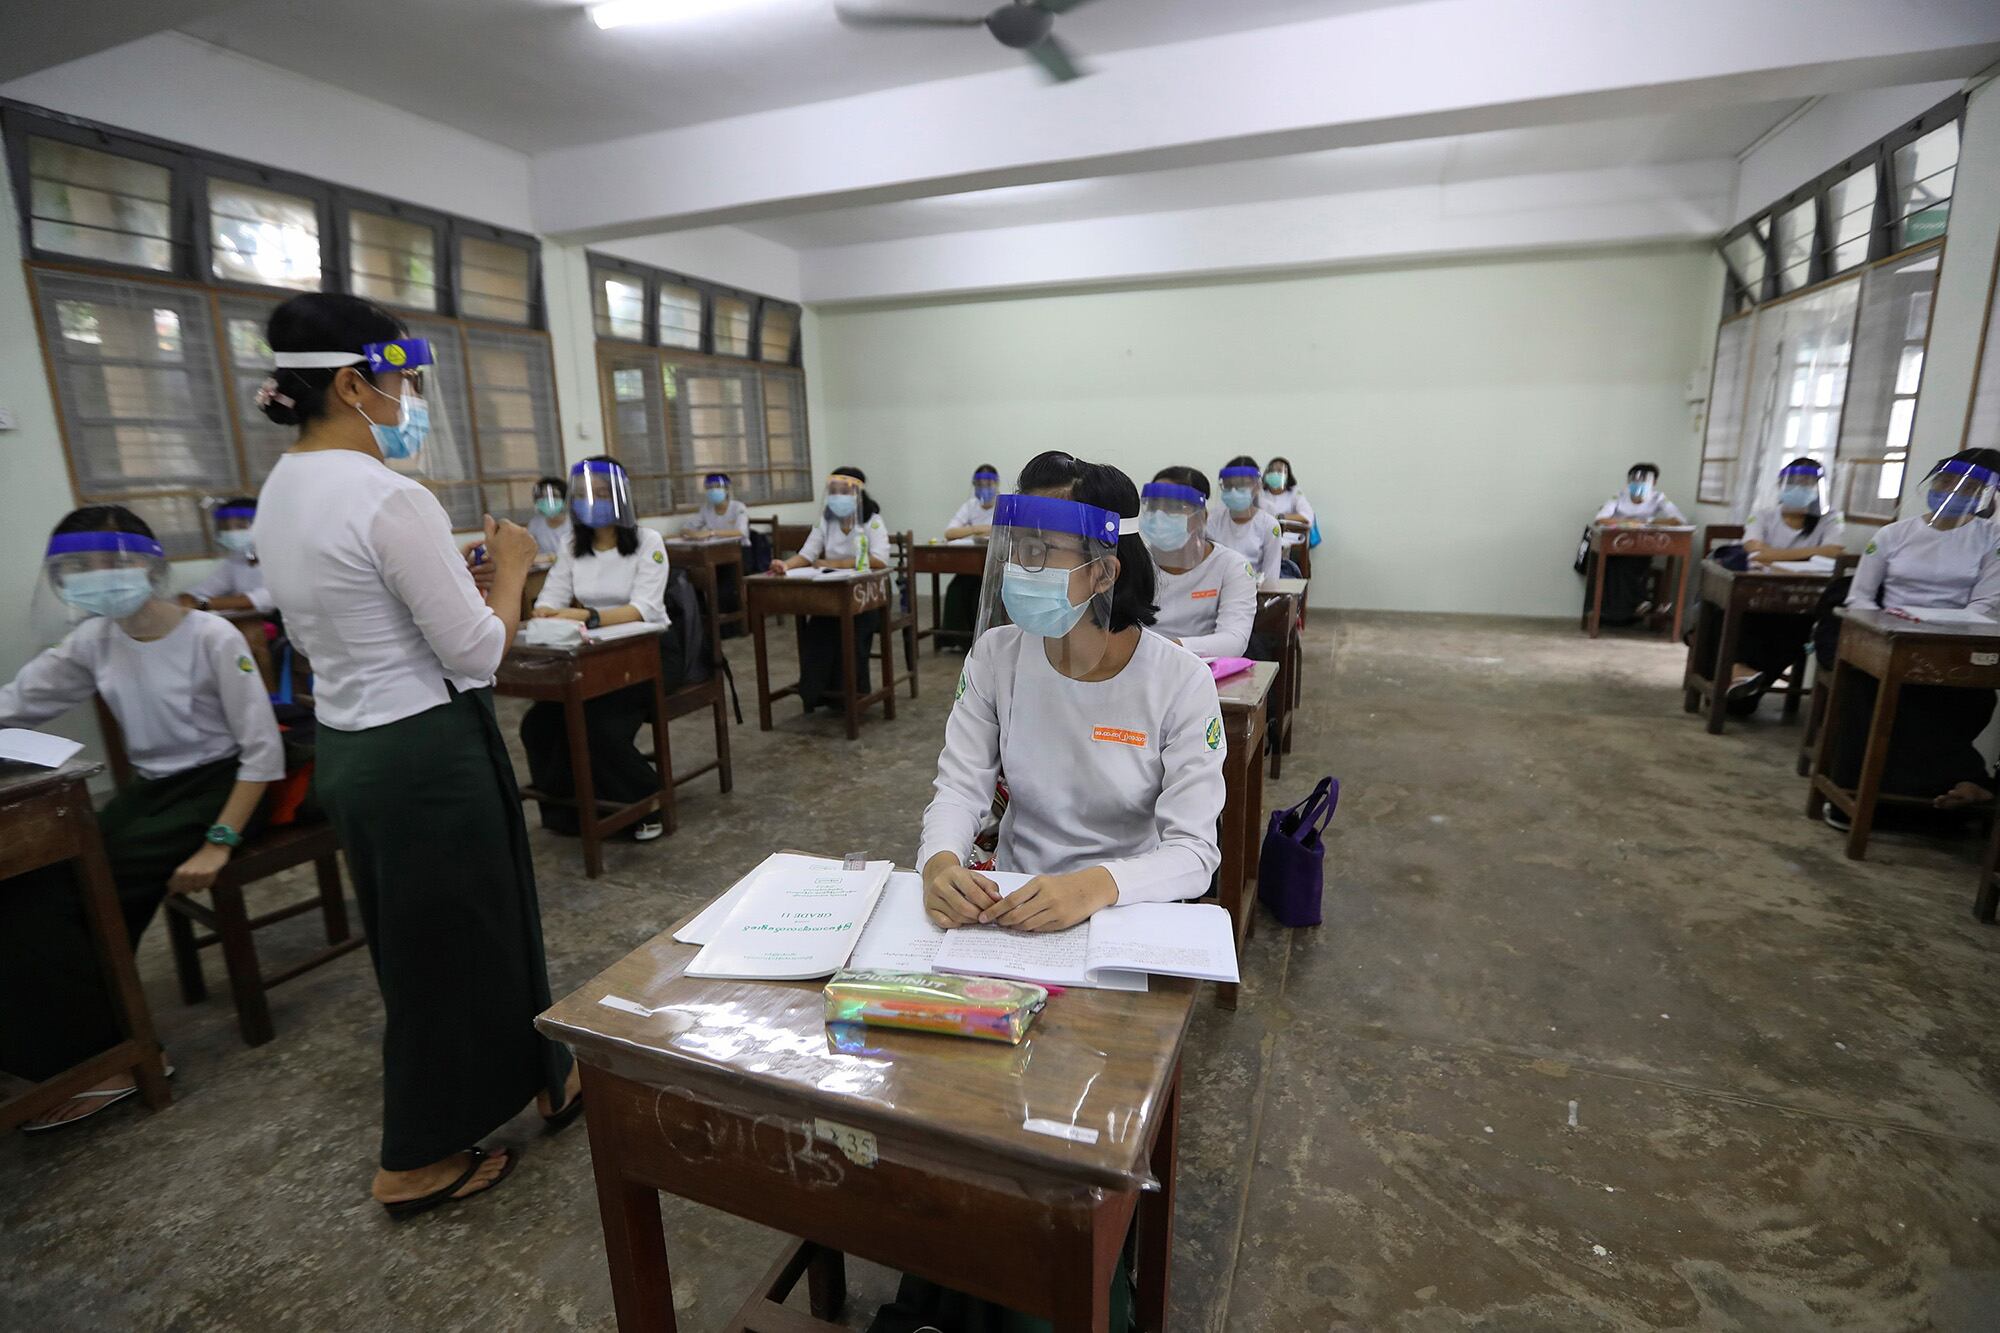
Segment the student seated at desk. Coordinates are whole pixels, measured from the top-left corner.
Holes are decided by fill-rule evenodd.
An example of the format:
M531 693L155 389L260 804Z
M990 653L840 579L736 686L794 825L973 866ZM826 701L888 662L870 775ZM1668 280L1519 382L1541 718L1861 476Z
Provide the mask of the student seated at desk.
M1262 473L1253 458L1238 455L1220 470L1217 477L1224 509L1209 514L1204 532L1210 541L1239 552L1253 564L1259 583L1282 577L1282 526L1258 504L1257 495Z
M571 535L567 483L560 477L544 476L535 483L533 503L536 513L529 521L526 530L534 537L539 555L553 558L571 544Z
M116 720L136 775L97 815L129 942L135 947L165 895L208 889L255 822L266 784L285 777L285 759L270 699L235 627L218 617L166 601L167 560L145 521L120 506L78 509L57 525L47 547L44 588L80 620L57 645L32 658L0 693L0 727L35 727L100 695ZM0 1070L35 1081L54 1076L122 1040L69 862L18 876L0 887ZM118 1074L24 1127L37 1132L85 1119L136 1091L130 1074ZM47 607L38 621L60 623Z
M1635 463L1628 471L1625 488L1600 508L1593 521L1598 524L1645 524L1669 526L1686 524L1686 519L1676 505L1658 489L1659 468L1654 463ZM1647 596L1647 583L1654 565L1650 556L1606 556L1601 623L1608 626L1632 625L1654 608ZM1586 577L1585 594L1586 606L1591 596L1591 581Z
M1275 455L1265 465L1262 488L1258 496L1258 506L1278 519L1281 529L1281 547L1288 547L1299 543L1316 544L1317 540L1312 534L1317 519L1312 506L1298 486L1296 476L1288 459ZM1281 559L1281 572L1284 577L1300 577L1300 568L1288 554Z
M1815 557L1837 557L1844 552L1844 523L1840 514L1826 511L1826 469L1813 458L1797 458L1785 464L1779 473L1777 494L1771 503L1758 508L1747 525L1743 545L1755 567L1783 570ZM1809 614L1759 614L1748 617L1742 629L1737 652L1738 660L1752 667L1755 674L1730 686L1729 697L1736 712L1754 708L1756 700L1799 658L1812 633L1813 617Z
M731 480L727 473L715 472L704 477L704 505L683 525L682 536L699 539L735 536L748 546L749 518L746 505L731 495Z
M838 467L827 478L821 519L808 535L799 553L782 561L773 561L769 572L776 574L810 565L825 569L854 570L865 548L867 569L887 569L890 552L888 531L880 515L880 507L865 490L866 475L857 467ZM819 706L842 707L839 618L827 616L797 617L797 633L800 664L799 694L807 714ZM857 695L871 692L870 656L873 638L882 620L879 608L854 617L854 664Z
M979 464L972 474L972 494L955 512L944 531L948 541L987 537L991 529L999 482L999 473L993 464ZM941 624L944 629L964 634L973 630L983 579L977 575L954 575L946 585Z
M1940 461L1927 476L1923 513L1883 526L1861 557L1845 606L1858 608L1963 608L1988 617L2000 614L2000 527L1989 516L2000 485L2000 451L1974 448ZM1936 809L1951 810L1992 800L1993 777L1974 743L1993 716L1996 695L1990 690L1904 684L1900 690L1881 792L1931 798ZM1839 716L1831 720L1829 768L1834 783L1852 790L1858 779L1879 682L1873 677L1850 671L1842 682ZM1844 832L1851 822L1829 802L1825 821Z
M574 531L570 546L559 555L533 607L533 617L575 619L591 629L640 621L664 627L668 622L664 599L669 567L662 537L654 528L639 526L627 474L616 461L598 455L572 467L569 490ZM638 750L633 737L652 712L653 683L644 681L585 702L584 711L594 795L599 799L626 805L660 789L659 773ZM555 796L573 797L575 788L564 709L562 704L545 700L529 707L519 730L534 787ZM575 809L543 802L542 827L573 836L580 829ZM633 825L633 840L645 842L663 835L662 818L653 814Z
M1257 581L1253 568L1240 553L1209 541L1203 534L1210 492L1208 479L1198 470L1186 467L1162 469L1141 493L1139 529L1155 568L1155 599L1159 608L1152 629L1204 658L1242 655L1247 648L1256 613Z
M254 610L268 616L275 611L275 601L265 585L264 574L255 556L250 531L256 512L256 498L241 495L224 501L213 510L217 544L224 548L224 557L209 574L176 599L181 605L207 611Z
M1120 470L1051 451L1028 463L1018 480L1019 494L1001 497L996 507L987 595L947 725L933 799L925 811L920 854L927 912L941 928L983 922L1036 931L1065 929L1118 902L1187 900L1205 893L1221 859L1215 832L1224 797L1222 722L1214 681L1198 656L1143 628L1153 620L1154 568L1143 541L1134 534L1140 499ZM1002 770L1011 795L998 832L997 867L1038 877L1002 900L993 881L966 866Z

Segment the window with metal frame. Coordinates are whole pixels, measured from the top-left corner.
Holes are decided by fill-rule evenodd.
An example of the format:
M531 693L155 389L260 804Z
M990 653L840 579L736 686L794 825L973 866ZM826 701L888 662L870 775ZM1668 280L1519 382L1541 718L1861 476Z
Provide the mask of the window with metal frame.
M29 192L26 204L32 249L54 254L168 272L177 268L173 215L173 176L169 167L32 134L27 143Z
M1812 197L1776 214L1774 240L1777 252L1777 280L1780 293L1798 290L1813 280L1813 259L1815 248L1817 203Z
M767 302L762 305L759 328L760 360L788 365L792 362L794 344L798 330L798 317L789 309Z
M539 476L560 473L564 467L551 350L547 336L534 332L493 329L471 324L462 326L467 369L462 382L470 388L472 437L476 452L476 475L483 483L487 511L524 522L532 514L533 482Z
M1745 518L1759 505L1782 463L1796 457L1811 457L1832 469L1850 362L1860 283L1858 274L1759 308L1755 318L1741 449L1727 490L1732 512Z
M1922 380L1935 289L1941 265L1942 246L1932 245L1876 263L1863 272L1852 360L1839 439L1836 502L1853 518L1886 522L1895 516L1906 470L1911 433Z
M747 298L718 296L711 302L713 351L718 355L747 358L753 355L751 344L752 304Z
M1996 276L1989 290L1972 395L1968 407L1962 448L2000 448L2000 246L1995 253Z
M1755 322L1754 312L1730 319L1719 326L1713 357L1710 391L1707 406L1697 497L1701 503L1724 504L1729 501L1736 464L1741 457Z
M608 452L627 467L643 514L658 515L691 511L701 504L703 478L713 471L729 473L736 496L747 503L778 503L808 500L812 497L803 372L686 353L656 352L606 340L597 347Z
M464 318L530 326L538 325L535 257L531 245L460 233L455 236L457 251L457 313Z
M1891 156L1891 174L1894 185L1892 197L1892 221L1898 246L1911 246L1942 236L1946 230L1953 192L1959 148L1959 125L1954 119L1896 148Z
M1878 196L1877 168L1872 164L1846 175L1831 185L1827 192L1828 235L1821 241L1826 255L1826 270L1829 275L1839 274L1869 259L1871 238L1876 226L1875 214Z
M396 308L434 312L441 310L438 231L428 223L352 208L347 212L349 290L354 294Z
M700 351L703 332L703 298L698 288L661 281L658 288L657 311L657 340L661 346Z
M209 176L206 182L206 223L211 277L218 282L307 291L323 289L321 229L318 204L308 197L220 176Z
M647 341L647 302L646 281L643 276L609 269L593 265L591 271L593 309L597 336L639 342Z
M606 422L607 452L623 464L634 491L634 501L643 515L664 515L677 509L672 481L667 396L674 387L671 371L662 366L657 352L607 343L599 345L600 385Z

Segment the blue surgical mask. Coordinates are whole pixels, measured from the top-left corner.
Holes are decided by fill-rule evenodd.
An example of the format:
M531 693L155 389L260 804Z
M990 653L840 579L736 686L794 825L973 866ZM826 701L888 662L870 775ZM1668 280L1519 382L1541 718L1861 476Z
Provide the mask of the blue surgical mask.
M428 407L424 400L407 391L399 397L400 411L398 423L392 427L375 423L362 413L384 458L398 461L414 458L420 451L428 432ZM370 384L370 388L385 398L392 396Z
M1233 513L1242 513L1252 508L1255 503L1254 493L1249 489L1225 488L1221 494L1224 505Z
M825 508L827 513L838 519L845 519L854 516L858 505L858 499L852 492L835 492L826 495Z
M997 494L997 485L985 483L976 483L974 487L974 495L979 504L984 507L989 507L993 504Z
M1964 518L1973 516L1977 512L1980 496L1976 493L1970 493L1954 490L1932 490L1927 493L1928 508L1932 517L1953 518Z
M1283 470L1275 469L1266 472L1264 479L1267 486L1273 490L1281 490L1285 486L1287 475Z
M1627 493L1630 499L1635 502L1642 502L1650 495L1652 487L1649 481L1629 481L1627 487Z
M571 500L571 511L577 522L585 526L598 528L616 525L617 507L615 500L608 498L586 500L579 497Z
M1175 552L1187 546L1191 537L1185 516L1159 510L1144 510L1139 517L1139 533L1148 545L1158 551Z
M63 577L59 593L62 600L76 610L113 619L121 619L135 613L153 597L152 581L148 570L130 567L76 571Z
M707 488L705 492L707 499L713 504L720 506L726 501L728 494L726 487L717 486Z
M1809 510L1817 507L1818 497L1818 487L1808 484L1806 485L1786 485L1780 488L1779 499L1782 508L1794 510Z
M1068 589L1072 570L1055 568L1032 571L1009 561L1004 567L1002 586L1002 602L1011 621L1028 633L1047 638L1062 638L1072 629L1088 607L1088 599L1081 605L1070 604Z
M216 542L225 550L235 553L247 553L252 547L252 533L246 529L220 530L216 535Z
M563 498L553 493L548 493L535 500L535 509L544 519L553 520L563 512L565 505Z

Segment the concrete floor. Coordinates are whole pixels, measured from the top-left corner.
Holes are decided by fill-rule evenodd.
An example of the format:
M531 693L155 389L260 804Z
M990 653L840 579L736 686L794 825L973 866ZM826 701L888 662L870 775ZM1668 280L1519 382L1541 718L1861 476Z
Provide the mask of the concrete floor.
M1178 1329L1991 1329L2000 1326L1999 934L1967 916L1978 845L1882 836L1864 865L1844 861L1836 834L1803 818L1804 786L1790 768L1797 730L1768 715L1713 739L1679 709L1680 650L1637 637L1585 641L1566 623L1318 613L1309 631L1306 707L1276 799L1295 800L1326 771L1348 784L1334 832L1327 923L1315 932L1262 928L1249 951L1239 1012L1200 1005L1189 1050L1173 1299ZM277 1041L252 1051L238 1044L225 998L183 1008L157 925L143 946L140 967L179 1075L168 1111L119 1107L88 1128L0 1145L0 1329L607 1329L613 1326L583 1132L543 1141L531 1115L495 1135L526 1147L518 1173L493 1197L394 1227L366 1197L377 1128L379 1003L362 953L276 991ZM583 880L575 844L535 835L552 984L561 995L783 845L911 856L956 667L926 654L923 697L848 745L832 721L781 703L778 730L735 729L738 791L722 798L709 778L683 793L681 833L652 846L618 845L603 879ZM664 1204L684 1328L717 1328L777 1246L767 1232L671 1199ZM858 1265L859 1328L891 1279ZM303 921L273 930L267 958L308 944ZM704 726L676 726L677 754L704 754ZM730 650L746 685L751 654L741 641Z

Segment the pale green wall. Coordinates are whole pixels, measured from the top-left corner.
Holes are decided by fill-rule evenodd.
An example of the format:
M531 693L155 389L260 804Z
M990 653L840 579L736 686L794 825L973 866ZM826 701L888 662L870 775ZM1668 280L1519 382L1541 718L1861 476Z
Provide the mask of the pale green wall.
M818 460L863 465L891 526L934 537L967 491L971 466L989 460L1009 475L1038 450L1055 447L1119 465L1141 483L1164 464L1191 463L1211 474L1234 453L1289 455L1320 515L1326 541L1315 556L1315 602L1350 607L1540 615L1573 614L1581 593L1570 565L1579 530L1639 458L1662 464L1665 488L1692 512L1699 423L1686 398L1691 374L1703 388L1720 298L1720 266L1706 250L1679 247L1299 276L1278 279L885 308L819 311L815 395Z

